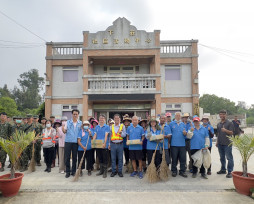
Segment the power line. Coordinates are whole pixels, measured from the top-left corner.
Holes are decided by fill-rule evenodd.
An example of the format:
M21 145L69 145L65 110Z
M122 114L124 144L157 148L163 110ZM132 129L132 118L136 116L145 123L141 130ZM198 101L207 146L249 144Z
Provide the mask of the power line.
M22 42L12 41L4 40L0 40L0 42L9 43L17 44L21 44L34 45L40 45L43 43L36 43Z
M199 45L212 50L218 53L226 56L231 58L245 63L254 64L254 62L244 60L240 58L233 56L232 57L232 53L234 55L241 55L243 54L253 56L252 54L246 53L237 52L223 49L219 48L216 48L209 46L201 44L199 44ZM240 54L235 54L238 53Z
M30 33L34 35L39 38L45 42L48 42L46 40L33 32L24 26L19 23L15 20L4 13L0 10L0 13L10 20L14 22L14 23L18 25L29 32Z

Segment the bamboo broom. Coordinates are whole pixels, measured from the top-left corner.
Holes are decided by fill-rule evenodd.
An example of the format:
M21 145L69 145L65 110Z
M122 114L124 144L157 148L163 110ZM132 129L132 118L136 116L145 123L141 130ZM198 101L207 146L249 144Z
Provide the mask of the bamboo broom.
M30 172L31 173L36 171L36 167L34 166L36 166L35 161L35 157L34 159L35 153L35 143L33 143L32 154L31 162L30 163L28 168L28 172Z
M145 174L146 179L151 183L153 183L159 180L158 179L157 169L155 165L155 157L158 145L158 142L155 150L153 154L153 156L151 162L147 168L146 175Z
M166 161L166 159L164 145L164 139L163 141L163 148L162 161L159 168L159 177L161 180L166 181L168 180L170 175L170 171Z
M84 159L86 150L85 150L83 154L78 168L76 172L75 176L73 180L73 182L77 182L79 179L81 171L81 169ZM90 138L89 139L89 135L88 137L86 145L86 149L87 147L88 143Z

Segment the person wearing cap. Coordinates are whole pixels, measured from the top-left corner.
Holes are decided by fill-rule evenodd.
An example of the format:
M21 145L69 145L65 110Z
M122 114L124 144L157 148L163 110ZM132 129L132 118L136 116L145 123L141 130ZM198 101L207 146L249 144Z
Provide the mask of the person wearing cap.
M185 130L187 131L193 126L192 121L190 121L189 117L189 113L184 113L182 116L182 122L183 122L185 126ZM190 149L190 140L187 138L186 137L185 143L186 151L189 157L189 163L188 167L191 173L192 173L192 161Z
M35 145L35 153L34 151L36 164L37 166L41 166L41 161L40 163L41 157L41 142L43 141L39 140L36 140ZM39 117L38 115L34 115L33 118L33 123L34 123L33 125L36 135L41 135L42 133L43 127L39 122Z
M105 123L106 116L104 115L100 115L99 118L99 125L96 126L94 133L93 140L99 139L97 140L103 140L103 148L100 148L96 149L96 154L98 155L100 164L100 171L95 175L98 176L103 175L103 178L106 178L107 176L108 159L109 155L109 150L108 148L109 142L108 138L110 130L109 126Z
M46 120L48 120L44 117L43 116L41 120L41 124L43 128L43 130L46 126Z
M53 115L51 115L49 120L51 121L52 125L54 125L55 120L55 116Z
M12 134L13 129L12 128L11 124L7 122L7 114L5 112L1 112L3 113L0 113L0 137L2 137L4 139L8 139ZM7 154L6 153L2 148L0 145L0 163L2 163L2 167L0 168L0 172L3 172L4 170L6 158Z
M201 124L200 126L200 118L198 117L193 118L194 126L189 129L187 134L190 139L190 147L191 155L194 155L197 151L201 150L203 151L207 151L210 144L208 132ZM200 169L201 177L205 179L208 179L205 168L204 169L203 163ZM192 178L196 178L198 169L194 164L193 167ZM192 165L194 162L192 158L192 160Z
M143 178L142 165L142 159L143 155L142 150L142 144L145 137L145 133L143 128L139 125L138 124L138 118L137 116L133 116L132 119L132 125L128 127L127 132L127 141L130 140L140 140L141 142L141 144L131 145L129 145L129 154L132 164L134 170L132 174L129 176L133 177L137 175L141 179ZM139 164L138 169L137 168L136 160L138 160ZM139 168L139 172L137 171Z
M78 151L78 166L79 166L83 155L85 150L85 157L81 166L81 177L83 174L82 170L85 169L85 162L86 164L86 169L88 172L88 176L91 176L92 172L93 164L92 156L93 157L92 153L91 142L93 135L91 130L89 121L84 121L81 129L78 136L78 146L79 144Z
M210 142L210 147L208 148L211 154L212 144L212 139L214 136L214 129L209 123L209 116L204 115L202 118L202 122L203 122L202 126L206 128L209 134ZM207 175L211 175L211 164L207 171Z
M20 116L16 116L15 119L15 124L11 127L13 128L13 132L18 131L18 132L22 132L24 127L22 124L22 117Z
M127 143L126 145L127 137L124 137L123 140L124 151L125 161L125 166L128 165L129 161L129 149ZM125 127L127 133L127 130L130 125L132 121L128 114L125 114L123 117L123 121L122 121Z
M170 127L172 135L171 138L171 152L172 162L171 166L172 176L175 177L177 176L177 168L178 160L180 163L180 168L179 175L185 178L187 178L186 169L186 157L185 140L187 133L188 130L185 129L185 125L184 124L181 120L181 112L176 112L175 115L175 120L170 123Z
M168 126L171 122L171 118L172 114L170 112L166 112L168 113L165 113L166 119L166 123Z
M217 125L217 138L216 145L218 148L219 153L220 157L221 167L220 171L217 172L217 174L227 174L226 177L227 178L232 178L232 176L231 172L233 171L234 165L234 161L232 151L232 145L228 145L231 143L229 138L227 137L232 137L234 128L233 123L228 120L227 117L227 113L224 109L219 112L219 116L221 120ZM227 172L226 169L226 158L228 161L227 168Z
M143 167L143 171L146 172L147 168L146 166L147 156L147 138L145 137L143 141L142 151L143 155L142 162ZM143 127L143 128L146 135L147 129L147 119L141 119L141 121L139 123L140 126Z
M75 176L76 170L78 146L77 139L79 133L82 125L82 123L79 119L79 115L80 111L76 109L73 109L72 112L72 119L67 121L65 124L65 126L62 126L62 131L66 134L65 138L64 153L66 169L66 173L65 177L69 179L70 175ZM70 164L71 154L72 156L72 169L70 168Z
M155 141L157 140L151 141L150 140L151 136L161 135L161 129L158 122L155 118L151 118L148 126L147 129L145 136L147 139L147 154L148 164L149 166L152 160L153 154L155 151L156 150L155 156L155 165L157 169L161 163L162 159L162 155L160 149L161 144L160 141ZM157 146L157 151L156 149L156 145ZM158 144L158 147L157 145Z
M50 120L47 120L46 123L46 128L42 130L44 131L42 132L43 140L42 138L43 144L43 149L46 166L46 169L43 171L50 173L51 171L51 166L54 158L54 154L55 144L54 140L56 136L56 131L52 126L52 124Z
M23 117L22 121L25 126L27 123L27 117Z
M62 116L61 121L61 125L60 127L56 129L56 135L57 135L59 139L58 138L58 143L59 149L58 147L59 159L59 173L64 174L65 170L64 155L64 149L65 139L65 135L62 130L63 126L65 126L65 125L67 121L67 117L66 116Z

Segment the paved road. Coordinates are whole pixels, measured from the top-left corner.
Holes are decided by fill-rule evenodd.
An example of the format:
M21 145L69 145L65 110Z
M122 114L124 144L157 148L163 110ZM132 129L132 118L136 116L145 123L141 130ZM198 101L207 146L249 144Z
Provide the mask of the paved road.
M124 178L117 177L110 178L108 173L108 178L96 177L94 172L89 178L87 174L80 178L78 182L72 182L73 177L66 179L63 174L59 174L57 167L53 168L51 173L44 173L45 164L41 167L37 168L36 172L32 173L25 173L19 195L13 198L4 198L0 196L0 203L37 203L46 203L58 201L60 203L80 203L80 200L85 201L89 201L89 203L94 203L100 201L103 203L115 203L121 201L124 203L153 203L157 201L175 203L217 203L221 202L226 203L254 203L254 200L248 197L240 195L234 191L234 187L232 179L228 179L223 175L217 175L216 173L220 168L220 162L217 148L213 146L212 153L212 174L207 181L199 177L193 179L188 172L188 178L183 178L179 176L172 178L166 182L160 182L153 184L148 183L145 179L141 180L138 178L131 178L128 174L124 174ZM239 153L233 148L235 164L235 170L241 170L241 158ZM254 173L254 157L251 157L248 168L250 173ZM8 172L6 171L0 175Z

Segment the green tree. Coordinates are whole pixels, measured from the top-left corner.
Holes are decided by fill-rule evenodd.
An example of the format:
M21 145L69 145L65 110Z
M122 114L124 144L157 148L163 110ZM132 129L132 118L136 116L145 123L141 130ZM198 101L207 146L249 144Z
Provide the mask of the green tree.
M9 97L1 97L0 100L0 107L2 107L4 112L5 112L9 115L7 116L11 116L11 117L15 115L18 115L19 113L18 109L17 111L17 106L14 100L15 99L13 99Z
M230 114L236 114L237 112L237 107L236 107L234 102L233 102L228 99L221 97L219 97L213 94L213 95L208 94L204 94L201 98L200 96L199 104L200 102L200 107L202 107L203 108L205 113L209 113L213 115L214 114L218 114L219 111L223 109L227 111L229 115Z
M0 97L11 97L12 98L13 97L10 90L8 88L6 83L3 88L0 88Z
M18 82L21 88L21 90L20 90L16 87L14 88L14 92L16 97L16 101L20 109L23 110L27 108L29 109L33 109L38 108L42 100L40 93L39 95L40 92L43 88L44 82L44 78L39 76L39 73L37 69L33 69L20 75L20 79L18 79Z

